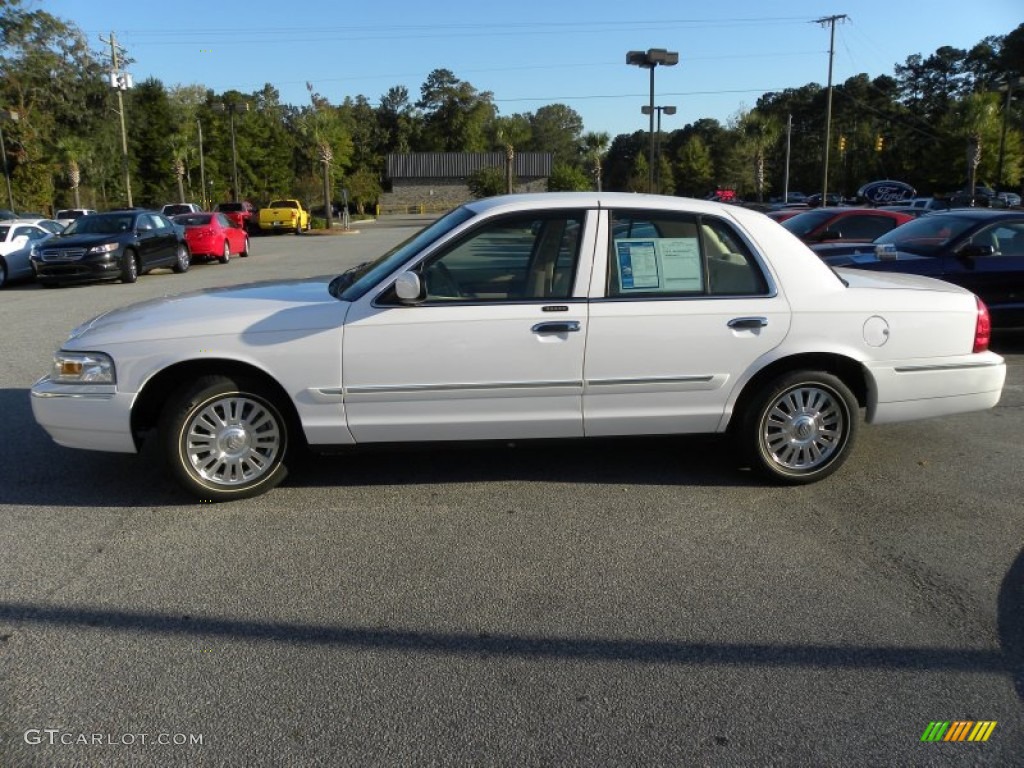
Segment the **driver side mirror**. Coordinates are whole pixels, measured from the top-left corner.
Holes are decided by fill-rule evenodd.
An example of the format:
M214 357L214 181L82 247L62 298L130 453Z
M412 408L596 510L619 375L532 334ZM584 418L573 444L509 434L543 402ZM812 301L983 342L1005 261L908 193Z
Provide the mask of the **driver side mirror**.
M424 299L424 287L420 275L415 272L407 271L398 275L395 284L395 293L400 302L404 304L414 304L420 302Z

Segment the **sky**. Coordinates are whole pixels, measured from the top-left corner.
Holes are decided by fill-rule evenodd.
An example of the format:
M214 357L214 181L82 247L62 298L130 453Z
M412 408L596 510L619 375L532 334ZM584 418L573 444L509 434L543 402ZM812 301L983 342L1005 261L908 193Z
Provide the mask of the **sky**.
M552 103L566 104L582 116L585 131L604 131L613 136L647 128L640 108L649 102L649 71L625 64L627 51L663 48L679 53L679 65L655 69L656 106L676 106L677 114L661 118L666 132L706 117L726 122L754 106L762 93L828 81L829 27L815 22L823 17L846 14L835 27L834 84L858 74L889 75L912 54L927 56L945 45L968 49L989 35L1005 35L1024 22L1024 3L1019 0L929 0L925 2L861 0L843 2L738 0L697 4L680 0L649 0L635 5L621 0L520 0L511 4L472 0L361 2L288 2L261 0L226 3L179 0L167 4L143 0L26 0L25 5L74 23L100 51L112 32L134 61L129 70L136 83L154 76L166 86L200 84L219 93L233 88L247 93L272 83L286 104L309 104L308 84L334 104L362 94L374 105L392 86L405 86L414 102L429 72L443 67L481 91L490 91L501 116L533 111Z

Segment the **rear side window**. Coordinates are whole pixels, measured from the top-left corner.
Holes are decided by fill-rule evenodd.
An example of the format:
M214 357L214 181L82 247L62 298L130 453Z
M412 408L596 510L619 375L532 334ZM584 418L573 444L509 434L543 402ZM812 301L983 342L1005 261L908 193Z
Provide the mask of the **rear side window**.
M769 286L760 266L744 242L730 225L716 218L666 212L629 212L612 214L607 295L614 298L647 297L745 296L766 294Z

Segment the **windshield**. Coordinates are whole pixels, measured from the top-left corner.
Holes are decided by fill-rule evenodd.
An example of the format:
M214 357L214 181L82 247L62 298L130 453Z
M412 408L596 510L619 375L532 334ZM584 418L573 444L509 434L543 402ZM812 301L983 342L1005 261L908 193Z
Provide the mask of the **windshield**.
M875 244L893 244L899 249L925 255L937 252L948 247L950 243L972 228L978 222L974 218L944 213L937 213L922 217L906 223L876 239Z
M803 212L789 218L780 223L782 226L795 235L800 236L807 235L829 219L835 216L835 211L830 209L822 209L818 210Z
M133 226L133 216L129 214L114 214L110 215L97 214L79 218L69 224L63 232L64 235L81 234L114 234L131 230Z
M465 207L460 207L450 212L376 260L359 266L349 273L348 286L344 288L339 297L347 301L354 301L361 297L384 278L417 253L444 236L475 215L472 211Z

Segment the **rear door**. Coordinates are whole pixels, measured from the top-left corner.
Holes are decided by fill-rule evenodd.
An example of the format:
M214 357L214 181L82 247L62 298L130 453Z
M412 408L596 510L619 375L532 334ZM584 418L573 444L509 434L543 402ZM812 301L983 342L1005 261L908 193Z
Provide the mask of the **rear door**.
M718 430L730 392L753 362L780 343L789 331L790 309L783 296L778 293L770 275L734 223L718 217L675 212L622 209L603 212L594 273L585 366L584 423L587 436L712 432Z

